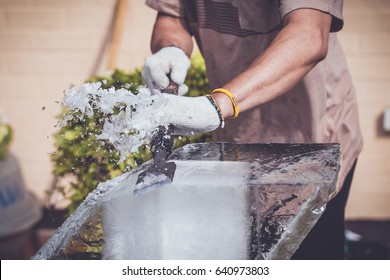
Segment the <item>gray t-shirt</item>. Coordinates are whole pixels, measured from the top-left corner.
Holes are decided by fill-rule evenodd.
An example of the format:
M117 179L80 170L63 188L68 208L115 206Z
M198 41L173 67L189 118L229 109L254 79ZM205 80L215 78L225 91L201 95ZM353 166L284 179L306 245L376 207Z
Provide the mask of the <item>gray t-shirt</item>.
M246 143L340 143L342 152L341 169L338 184L338 191L363 146L363 142L358 119L358 110L356 96L343 52L334 32L339 31L343 25L342 10L343 2L335 0L202 0L195 1L184 0L147 0L146 4L158 11L177 17L181 17L186 20L206 62L207 72L211 88L221 87L246 69L259 54L267 48L281 29L284 16L297 9L306 8L320 10L333 16L327 57L319 63L292 89L283 95L267 103L240 114L237 119L226 120L225 128L214 131L214 139L218 141L226 141Z

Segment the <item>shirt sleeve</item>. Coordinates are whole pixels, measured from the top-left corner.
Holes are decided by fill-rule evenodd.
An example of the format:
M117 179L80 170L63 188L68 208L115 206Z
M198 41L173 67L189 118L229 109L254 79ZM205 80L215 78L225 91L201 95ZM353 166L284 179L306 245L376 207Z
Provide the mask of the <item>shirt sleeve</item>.
M307 8L319 10L328 13L332 16L332 20L330 32L336 32L341 30L344 22L342 13L343 5L343 0L281 0L280 11L282 19L289 13L295 10L303 8Z
M184 15L183 9L180 0L146 0L145 3L148 6L160 12L176 17L183 17Z

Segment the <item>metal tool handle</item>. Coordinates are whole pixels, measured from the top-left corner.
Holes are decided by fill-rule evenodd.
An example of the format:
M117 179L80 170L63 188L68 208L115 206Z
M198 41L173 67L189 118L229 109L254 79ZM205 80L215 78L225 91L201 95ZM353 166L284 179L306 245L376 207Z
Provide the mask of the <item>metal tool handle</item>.
M153 137L151 143L151 150L154 161L156 164L160 162L165 161L172 152L174 147L174 143L173 134L174 130L172 125L168 125L168 127L163 126L159 126L157 133ZM170 82L168 86L165 90L166 93L178 95L178 85L170 79Z
M178 95L178 90L179 88L177 84L170 79L170 76L169 78L169 83L168 87L163 91L166 93L177 95Z

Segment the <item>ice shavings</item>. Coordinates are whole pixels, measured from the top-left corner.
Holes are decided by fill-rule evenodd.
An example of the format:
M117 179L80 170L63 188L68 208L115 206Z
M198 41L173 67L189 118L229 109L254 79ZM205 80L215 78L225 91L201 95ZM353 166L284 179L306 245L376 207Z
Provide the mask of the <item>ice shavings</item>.
M112 88L104 89L101 82L95 82L93 83L86 83L77 88L72 84L63 99L62 105L69 110L64 116L61 124L64 125L68 122L78 120L83 121L86 116L96 118L99 116L98 122L103 124L102 128L96 132L96 139L110 142L121 156L119 162L125 160L127 154L134 152L141 146L150 142L153 133L159 125L168 125L168 117L159 108L167 102L160 93L152 92L144 86L140 86L135 93L123 88L119 89Z

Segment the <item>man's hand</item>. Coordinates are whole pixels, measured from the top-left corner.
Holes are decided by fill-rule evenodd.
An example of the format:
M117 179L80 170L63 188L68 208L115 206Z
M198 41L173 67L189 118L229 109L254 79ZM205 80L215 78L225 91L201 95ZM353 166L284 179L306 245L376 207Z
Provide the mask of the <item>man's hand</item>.
M142 74L144 80L146 84L149 89L155 89L162 91L168 87L170 79L178 85L178 95L185 95L188 91L188 87L184 83L190 63L190 61L184 51L179 48L172 46L168 46L170 47L165 47L160 50L146 59L144 67Z
M222 125L222 121L216 109L207 97L203 96L199 97L187 97L168 94L163 93L163 96L166 100L162 108L157 108L166 112L167 121L166 122L174 125L174 135L195 135L215 130Z

